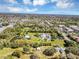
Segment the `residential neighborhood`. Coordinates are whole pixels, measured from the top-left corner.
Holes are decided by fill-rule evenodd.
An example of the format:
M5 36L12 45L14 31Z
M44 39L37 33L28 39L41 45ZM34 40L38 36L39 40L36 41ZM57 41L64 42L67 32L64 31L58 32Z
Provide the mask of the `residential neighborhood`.
M11 14L0 14L0 59L34 59L32 58L37 59L54 59L52 58L59 59L69 59L67 58L74 59L79 59L79 25L79 21L74 20L75 18L79 18L74 16L75 17L71 16L70 17L66 15L67 16L63 16L59 15L61 16L47 15L38 15L34 14L36 15L29 14L25 15L13 14L9 15ZM68 20L64 19L67 18Z

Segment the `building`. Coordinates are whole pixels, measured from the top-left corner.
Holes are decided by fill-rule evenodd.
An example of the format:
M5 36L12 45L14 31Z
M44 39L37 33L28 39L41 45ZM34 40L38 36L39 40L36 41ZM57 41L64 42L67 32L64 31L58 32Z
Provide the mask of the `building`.
M2 27L2 23L0 23L0 29Z
M43 33L39 36L41 36L42 40L47 39L47 40L51 40L51 35L48 33Z
M30 39L31 37L29 35L25 35L25 39Z
M79 27L74 25L71 25L70 28L71 28L75 31L78 31L79 33Z
M65 33L70 33L74 31L73 29L68 27L64 25L59 25L60 31L67 32Z
M76 37L76 41L79 42L79 37Z

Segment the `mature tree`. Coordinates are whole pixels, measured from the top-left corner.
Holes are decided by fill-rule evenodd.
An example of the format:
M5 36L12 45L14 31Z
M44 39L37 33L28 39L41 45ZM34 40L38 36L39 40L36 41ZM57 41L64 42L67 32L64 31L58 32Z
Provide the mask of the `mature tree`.
M33 54L33 55L30 56L30 59L40 59L38 56Z
M48 48L44 50L43 53L44 54L47 56L51 56L57 51L53 48Z

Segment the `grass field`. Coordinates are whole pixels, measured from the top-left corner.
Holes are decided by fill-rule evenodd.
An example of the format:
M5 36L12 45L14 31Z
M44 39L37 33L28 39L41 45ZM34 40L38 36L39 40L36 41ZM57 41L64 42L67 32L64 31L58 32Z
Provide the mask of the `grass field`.
M5 48L1 50L0 51L0 59L2 59L7 56L13 53L15 51L13 49L9 48Z
M19 50L22 51L22 48L13 49L9 48L5 48L1 50L0 51L0 59L4 59L4 57L8 57L7 56L12 54L15 50Z

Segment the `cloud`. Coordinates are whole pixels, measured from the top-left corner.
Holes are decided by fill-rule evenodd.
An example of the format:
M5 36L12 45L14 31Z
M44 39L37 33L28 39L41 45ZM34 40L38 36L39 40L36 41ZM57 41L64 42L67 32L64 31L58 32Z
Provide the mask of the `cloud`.
M35 6L38 5L44 5L48 3L50 1L48 0L23 0L23 3L26 4L30 4Z
M13 7L8 7L9 12L17 13L24 12L26 13L30 12L34 12L38 10L37 8L29 9L30 8L25 8Z
M15 0L5 0L5 2L12 3L17 3L17 1Z
M24 11L29 12L34 12L38 10L37 8L30 9L28 8Z
M33 0L33 5L43 5L47 3L47 1L45 0Z
M32 1L30 0L23 0L23 3L26 4L32 4Z
M14 13L28 13L38 11L38 9L36 8L31 8L31 9L27 7L25 8L17 7L9 6L5 6L5 4L2 8L0 4L0 10L3 10L7 12Z
M58 0L54 1L56 2L56 7L61 8L70 8L74 6L74 4L75 3L71 2L71 0Z
M59 0L51 0L51 2L57 2Z
M73 3L69 2L69 0L59 0L61 1L57 2L56 6L60 8L69 8L73 6Z
M17 13L21 11L23 9L16 7L7 7L8 11L10 12Z
M50 3L55 3L53 2L57 3L54 5L59 8L69 8L73 6L74 4L70 1L72 0L23 0L23 3L26 4L35 6L40 5L42 6L43 5Z

